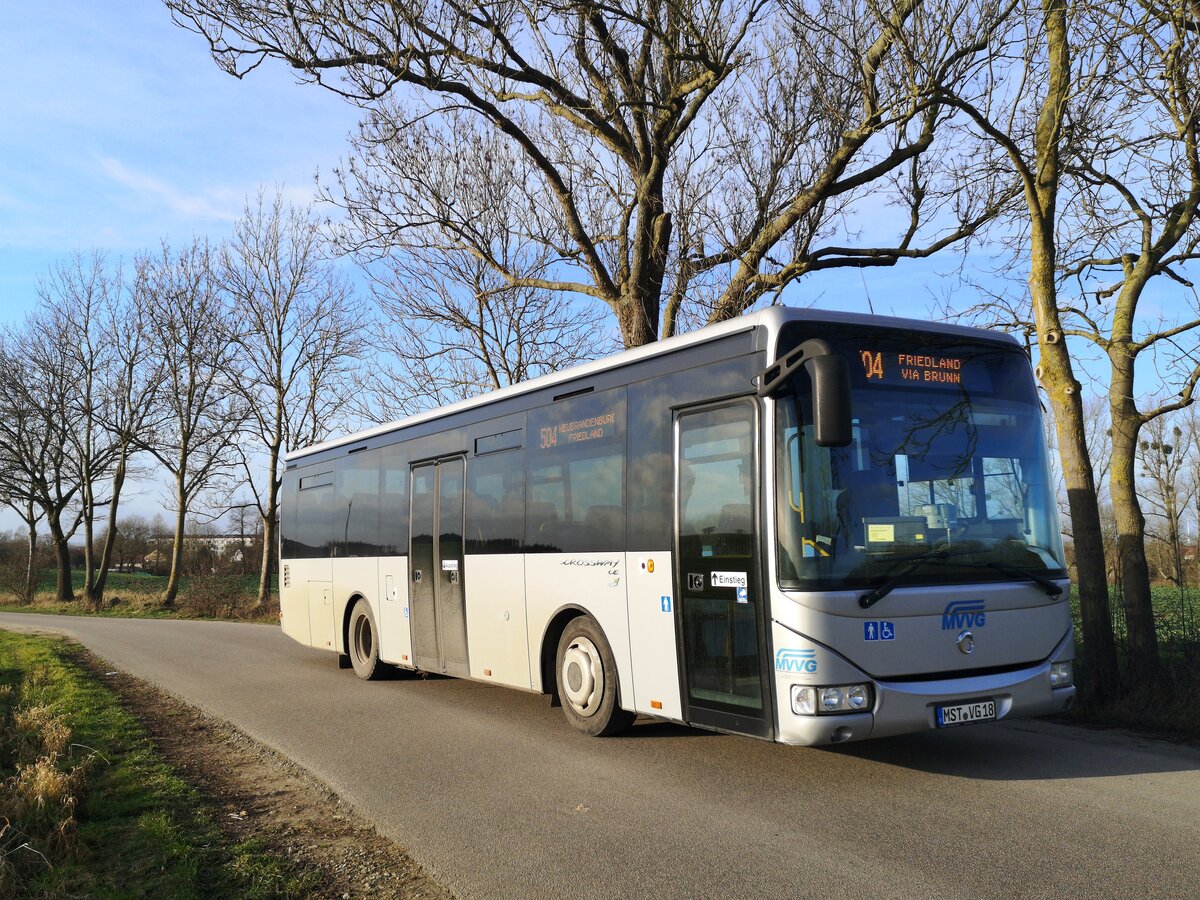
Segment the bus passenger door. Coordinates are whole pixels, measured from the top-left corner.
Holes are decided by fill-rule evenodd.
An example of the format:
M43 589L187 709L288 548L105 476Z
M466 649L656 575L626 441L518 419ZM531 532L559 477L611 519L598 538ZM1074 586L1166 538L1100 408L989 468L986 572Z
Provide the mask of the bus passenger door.
M414 660L417 667L428 671L460 676L469 676L466 638L465 597L463 586L463 523L465 470L463 458L457 457L414 466L412 472L410 561L411 599L410 605Z
M685 718L688 722L756 736L771 736L770 689L763 663L765 640L765 603L760 577L757 496L757 407L751 399L680 413L676 421L676 522L677 632L679 636Z

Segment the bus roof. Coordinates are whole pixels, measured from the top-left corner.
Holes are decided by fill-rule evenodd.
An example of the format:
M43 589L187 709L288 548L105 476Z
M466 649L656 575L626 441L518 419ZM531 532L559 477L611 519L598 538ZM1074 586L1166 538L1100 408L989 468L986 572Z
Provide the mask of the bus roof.
M947 323L810 308L780 307L766 309L680 335L483 394L446 406L436 408L399 420L349 434L287 453L284 461L291 462L315 454L413 426L428 421L627 365L648 358L761 327L767 336L757 344L764 349L784 325L791 322L824 322L844 324L859 324L865 327L907 329L979 339L989 339L1021 346L1014 337L1005 333Z

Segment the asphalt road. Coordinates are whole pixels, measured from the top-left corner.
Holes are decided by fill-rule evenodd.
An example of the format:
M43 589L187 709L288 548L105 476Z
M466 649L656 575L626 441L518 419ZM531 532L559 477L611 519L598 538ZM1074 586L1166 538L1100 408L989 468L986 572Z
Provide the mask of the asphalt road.
M826 749L799 749L640 721L626 737L591 740L572 731L544 697L451 679L407 677L373 683L360 682L329 653L299 647L274 627L211 622L100 619L0 613L0 626L73 634L101 658L223 719L296 761L335 789L461 897L1200 897L1200 751L1154 741L1033 721L985 725Z

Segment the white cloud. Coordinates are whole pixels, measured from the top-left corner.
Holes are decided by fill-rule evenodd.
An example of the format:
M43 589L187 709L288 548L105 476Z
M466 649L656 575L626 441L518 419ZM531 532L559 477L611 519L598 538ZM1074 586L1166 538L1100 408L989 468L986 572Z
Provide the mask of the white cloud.
M240 216L244 198L240 193L224 188L215 189L203 194L189 194L166 182L147 173L134 170L119 160L109 157L102 157L99 162L103 173L112 180L136 193L143 199L177 216L185 218L233 222Z

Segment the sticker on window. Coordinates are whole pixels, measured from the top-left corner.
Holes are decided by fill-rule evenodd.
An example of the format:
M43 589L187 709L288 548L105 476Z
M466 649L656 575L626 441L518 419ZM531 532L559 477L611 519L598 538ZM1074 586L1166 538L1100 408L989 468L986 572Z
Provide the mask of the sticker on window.
M711 583L714 588L723 587L744 588L748 587L747 573L725 572L717 572L715 571L711 573Z

